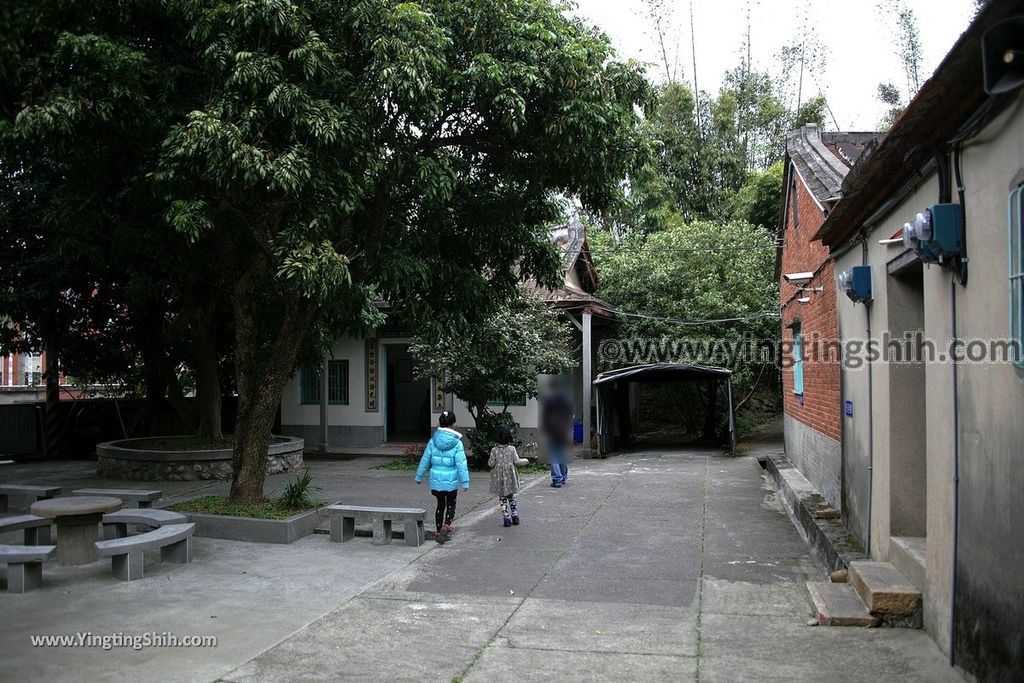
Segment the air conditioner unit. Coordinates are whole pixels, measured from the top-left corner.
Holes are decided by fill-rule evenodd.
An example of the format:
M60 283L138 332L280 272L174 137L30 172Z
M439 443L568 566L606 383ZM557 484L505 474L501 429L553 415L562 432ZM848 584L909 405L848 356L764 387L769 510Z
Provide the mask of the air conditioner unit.
M964 255L964 230L963 213L960 205L952 203L940 203L916 215L912 222L905 224L903 234L904 245L915 252L922 262L944 264L957 257Z
M855 302L868 302L872 300L871 277L871 268L867 265L859 265L839 274L839 289L845 293L848 298Z

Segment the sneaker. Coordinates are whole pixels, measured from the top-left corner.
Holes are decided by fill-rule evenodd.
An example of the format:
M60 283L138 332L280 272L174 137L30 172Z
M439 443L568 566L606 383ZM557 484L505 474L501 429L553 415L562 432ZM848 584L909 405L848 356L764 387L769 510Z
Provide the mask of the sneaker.
M552 481L551 487L556 488L561 488L562 484L561 483L553 482Z
M442 528L444 532L445 532L450 535L454 532L453 526L449 524L444 524Z
M451 539L450 527L448 528L443 528L439 535L442 543L447 541Z
M505 517L503 520L503 526L505 527L509 527L516 523L518 523L511 518Z
M511 520L512 525L519 525L520 523L520 518L517 516L513 516Z
M443 536L442 532L427 532L428 536L433 538L438 544L443 544L446 540Z

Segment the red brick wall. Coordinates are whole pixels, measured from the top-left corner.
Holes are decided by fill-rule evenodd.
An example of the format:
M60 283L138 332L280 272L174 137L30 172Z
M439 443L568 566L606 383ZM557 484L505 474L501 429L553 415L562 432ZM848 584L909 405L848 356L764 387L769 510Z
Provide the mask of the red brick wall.
M804 392L802 398L793 393L793 373L791 367L783 370L784 411L787 415L838 441L840 437L840 367L838 363L814 358L814 337L816 333L821 341L838 339L835 274L832 261L827 261L828 250L820 242L810 240L826 217L798 175L794 171L789 189L781 265L781 274L813 271L817 273L806 287L823 287L825 291L800 293L796 285L791 285L782 278L780 289L782 308L782 340L791 343L794 335L791 326L796 320L800 320L804 350ZM802 296L810 297L809 303L801 304L795 300Z

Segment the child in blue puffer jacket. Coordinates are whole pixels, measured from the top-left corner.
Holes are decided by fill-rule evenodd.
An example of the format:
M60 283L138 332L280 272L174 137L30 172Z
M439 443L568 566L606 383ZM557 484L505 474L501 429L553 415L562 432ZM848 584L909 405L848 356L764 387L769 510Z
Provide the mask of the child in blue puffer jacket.
M421 483L427 470L430 469L429 482L431 492L437 499L435 518L437 532L435 538L439 544L450 539L455 511L459 483L467 491L470 484L466 455L461 440L461 434L453 429L456 420L453 412L444 410L439 417L439 427L429 441L421 459L415 478L416 483Z

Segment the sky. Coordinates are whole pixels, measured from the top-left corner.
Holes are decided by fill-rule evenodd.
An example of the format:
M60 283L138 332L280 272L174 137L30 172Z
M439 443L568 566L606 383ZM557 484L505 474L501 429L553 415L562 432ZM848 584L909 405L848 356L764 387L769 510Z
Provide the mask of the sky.
M875 130L886 108L876 98L878 83L888 80L906 90L906 81L895 47L894 27L877 0L693 0L698 87L714 94L720 86L723 72L738 65L747 27L746 14L749 5L751 20L751 58L756 68L776 74L780 71L778 55L783 45L798 39L805 24L826 50L824 70L805 79L803 100L822 92L836 121L828 120L827 129ZM621 57L656 63L647 70L654 80L664 80L660 49L644 0L577 0L576 14L601 28L610 38ZM974 12L972 0L902 0L917 17L923 51L923 84L968 25ZM690 0L663 0L672 15L669 26L670 60L680 70L679 75L692 85L693 75L690 34ZM670 59L676 51L679 59Z

